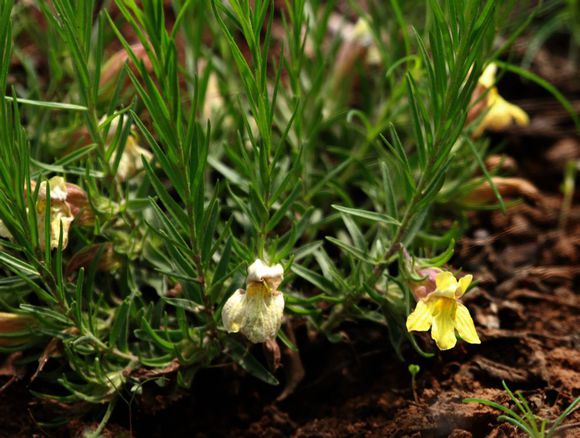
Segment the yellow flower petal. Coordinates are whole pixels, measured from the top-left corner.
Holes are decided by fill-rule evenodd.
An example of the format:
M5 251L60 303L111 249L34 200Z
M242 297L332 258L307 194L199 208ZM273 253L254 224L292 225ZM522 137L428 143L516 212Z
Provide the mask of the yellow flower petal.
M480 124L477 131L486 129L497 132L503 131L513 123L523 126L529 123L529 116L521 108L506 101L498 92L496 88L492 88L489 92L488 101L488 110Z
M406 322L406 326L408 331L427 331L431 326L432 316L432 312L430 306L422 300L419 300L415 309L408 317Z
M445 292L450 290L454 292L457 287L457 280L451 272L446 271L438 274L435 279L437 291Z
M480 84L486 88L490 88L495 84L496 78L495 80L497 68L496 64L490 63L484 70L478 81Z
M261 282L248 282L247 285L247 292L249 296L259 295L263 297L270 295L270 292L265 284Z
M473 276L470 274L461 278L458 282L458 287L456 291L456 298L460 298L467 290L472 281Z
M458 332L462 339L469 343L474 344L480 344L481 342L475 329L474 323L468 310L463 304L457 302L457 308L455 314L455 326Z
M529 117L527 113L519 107L515 105L508 102L507 103L509 107L509 112L511 116L517 125L524 126L528 124L529 124Z
M452 348L456 345L455 326L454 316L457 305L455 300L444 298L438 298L433 308L433 317L431 334L437 345L440 350L447 350Z

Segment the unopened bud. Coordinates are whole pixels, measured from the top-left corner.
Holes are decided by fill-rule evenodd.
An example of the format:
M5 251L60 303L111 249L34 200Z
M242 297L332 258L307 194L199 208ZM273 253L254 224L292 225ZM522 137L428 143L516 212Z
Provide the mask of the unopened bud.
M502 197L523 197L536 200L539 196L539 190L530 182L521 178L506 178L497 176L491 178L497 190ZM475 188L463 198L462 202L471 205L486 205L497 201L496 195L488 180L484 180L480 185Z
M100 256L97 261L96 270L99 272L110 272L116 270L121 266L121 262L118 256L115 254L112 243L108 242L107 243L97 244L84 248L72 256L66 268L66 276L69 277L81 267L88 268L94 261L96 256Z
M411 282L410 287L414 297L417 301L425 297L436 290L436 278L438 274L442 272L442 270L438 268L421 268L416 271L419 277L424 278L418 282Z
M32 337L35 321L32 317L25 315L13 313L0 312L0 347L7 347L20 345L25 343Z

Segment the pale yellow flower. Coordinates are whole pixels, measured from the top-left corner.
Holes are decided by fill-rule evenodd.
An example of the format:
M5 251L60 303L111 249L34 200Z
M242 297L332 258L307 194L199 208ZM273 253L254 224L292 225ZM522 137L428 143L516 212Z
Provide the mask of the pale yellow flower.
M257 259L248 269L248 275L246 281L247 290L239 289L228 299L222 311L222 321L226 330L231 333L239 332L248 338L252 343L260 343L276 337L282 321L284 308L284 298L282 293L277 290L283 278L283 267L279 264L270 267L264 264L261 260Z
M463 276L458 282L451 272L441 272L435 277L436 289L425 297L419 300L415 309L407 318L406 326L408 331L427 331L431 328L431 335L440 350L447 350L453 348L456 344L456 329L462 339L469 343L476 344L480 343L473 321L467 308L457 300L466 292L472 280L472 275Z
M50 188L50 248L55 250L58 246L62 226L62 248L64 249L68 244L68 238L70 226L74 219L70 206L67 202L67 187L64 178L55 176L48 181L43 181L40 186L36 205L37 213L37 219L40 248L45 249L45 215L47 203L47 182Z
M212 72L209 75L206 89L204 102L202 110L202 114L203 120L216 120L215 116L223 110L225 104L224 99L220 91L218 77L216 73Z
M151 161L153 157L152 153L138 144L138 138L136 133L131 133L127 138L125 146L118 166L116 175L121 181L125 181L131 178L141 171L144 168L142 160L142 155L146 161Z
M153 160L153 154L148 150L140 146L139 141L139 136L132 127L127 137L123 151L120 158L116 174L116 178L121 181L127 181L139 173L144 168L141 156L147 161ZM120 116L113 119L110 123L109 129L107 137L107 142L112 142L119 128ZM116 154L112 154L109 164L113 165L116 159ZM123 118L123 123L128 123L128 118ZM106 120L103 117L101 124Z
M529 125L529 117L526 112L519 107L508 102L500 95L497 89L494 85L497 66L493 63L488 65L481 76L478 81L478 86L484 90L488 90L485 98L485 114L473 132L474 137L478 137L486 130L497 132L501 132L514 123L521 126Z
M12 239L12 236L10 232L2 220L0 220L0 237L7 239Z
M94 214L91 209L86 192L80 187L74 184L68 183L62 177L56 176L46 181L42 181L38 190L36 205L37 226L40 248L45 249L45 219L47 203L47 188L50 187L50 228L49 232L51 249L57 249L59 240L61 227L63 234L62 239L63 249L67 247L70 225L77 217L77 222L81 225L85 225L93 223L94 219ZM3 222L0 219L0 237L11 240L14 238ZM34 193L37 182L31 180L31 188Z

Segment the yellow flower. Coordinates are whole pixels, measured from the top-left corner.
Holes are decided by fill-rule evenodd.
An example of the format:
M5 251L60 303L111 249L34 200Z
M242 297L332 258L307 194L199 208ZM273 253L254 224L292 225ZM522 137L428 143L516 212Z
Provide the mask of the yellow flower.
M283 294L277 290L283 278L283 267L279 264L270 267L264 264L261 260L257 259L248 269L248 275L246 281L247 291L239 289L228 299L222 311L222 321L226 330L231 333L241 333L254 343L264 342L275 337L281 325L284 307L284 301Z
M485 114L473 133L474 137L478 137L486 130L499 132L504 130L513 123L522 126L529 124L529 117L526 112L519 107L508 102L500 95L497 89L494 85L497 66L492 63L486 67L482 75L478 81L478 88L485 90L489 90L484 98L485 100Z
M472 280L472 276L468 275L457 281L451 272L442 272L436 275L436 289L425 297L419 300L415 309L407 318L406 326L408 331L427 331L431 328L431 334L439 349L446 350L453 348L456 344L456 329L462 339L469 343L479 344L480 340L475 329L473 321L467 308L458 300L466 291Z

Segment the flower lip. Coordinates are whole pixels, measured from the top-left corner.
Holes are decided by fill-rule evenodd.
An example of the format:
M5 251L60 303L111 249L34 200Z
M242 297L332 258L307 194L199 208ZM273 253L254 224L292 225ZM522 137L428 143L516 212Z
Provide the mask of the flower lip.
M245 282L249 283L260 282L258 283L266 282L272 289L277 290L278 285L279 286L283 279L284 270L282 264L277 264L273 266L268 266L261 259L256 259L248 268L248 274Z
M45 200L47 192L46 186L49 184L50 190L50 195L51 201L63 202L67 200L67 187L63 177L54 177L49 180L41 182L38 194L38 200Z

